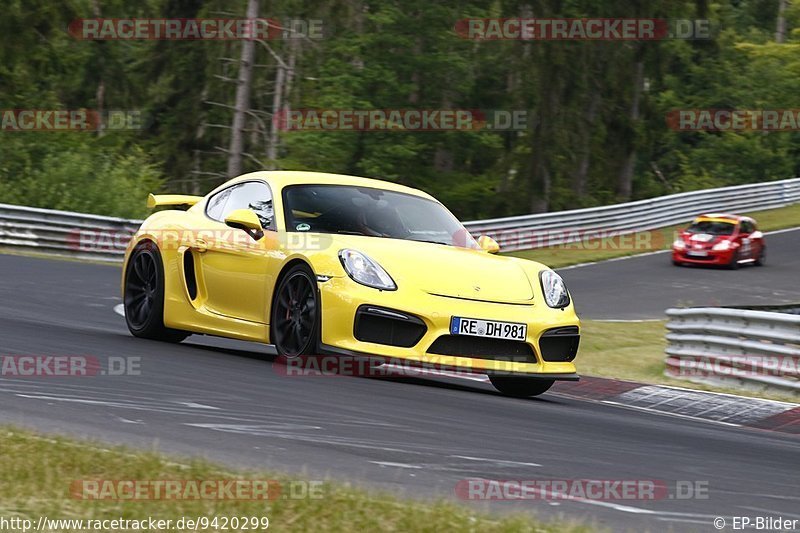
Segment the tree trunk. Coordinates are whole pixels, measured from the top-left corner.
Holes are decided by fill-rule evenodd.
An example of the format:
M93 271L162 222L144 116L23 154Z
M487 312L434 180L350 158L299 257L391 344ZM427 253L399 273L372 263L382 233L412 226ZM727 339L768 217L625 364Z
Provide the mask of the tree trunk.
M95 95L97 118L97 125L96 123L98 137L103 136L105 132L104 110L105 106L105 83L103 75L105 63L105 58L102 52L105 46L105 41L100 41L95 44L101 47L101 52L99 55L98 67L99 71L99 80ZM96 18L100 18L102 14L97 0L93 0L91 4L93 13Z
M592 137L602 90L599 84L592 89L590 84L588 84L592 93L589 100L585 114L584 113L585 121L580 136L581 145L579 149L580 157L576 170L573 175L572 184L572 189L575 196L574 203L577 206L585 195L591 158Z
M289 45L289 55L288 68L286 73L283 93L284 95L284 100L288 99L291 93L295 72L296 61L302 42L297 39L293 39Z
M786 34L786 26L785 13L787 2L787 0L779 0L779 5L777 22L776 27L775 41L778 43L784 43Z
M96 124L97 128L98 137L103 136L105 132L104 110L105 106L105 81L101 78L97 88L95 96L97 117L98 123Z
M286 70L282 64L279 64L276 71L272 106L272 120L268 139L267 154L268 164L270 170L275 169L275 160L277 157L278 131L280 122L279 117L283 106L283 92L285 84Z
M552 134L552 123L554 119L554 115L548 112L556 107L556 96L551 91L549 100L548 110L543 110L542 117L536 125L532 139L531 153L529 167L530 193L530 209L532 213L548 212L550 205L551 177L549 167L552 157L548 147L548 141Z
M279 140L279 135L280 113L288 111L288 107L285 103L289 97L293 80L296 60L297 49L300 40L292 39L289 44L289 55L288 62L279 64L275 79L275 91L273 95L272 110L272 118L267 147L267 154L269 169L272 170L277 168L275 161L277 159Z
M629 200L632 195L632 184L637 154L636 151L636 129L640 114L640 104L642 91L644 72L644 63L642 55L643 51L640 48L636 55L635 69L633 82L634 84L629 116L629 135L626 144L626 152L622 166L618 176L617 193L618 197L623 200Z
M242 48L239 68L234 115L231 128L231 136L228 157L227 175L230 179L243 173L242 157L244 140L244 131L246 120L246 114L250 106L250 97L253 65L255 52L255 41L252 39L242 40ZM247 19L253 20L258 17L259 0L248 0Z
M529 205L532 213L547 212L550 208L550 200L552 184L552 176L551 169L554 156L551 146L557 118L561 111L562 95L562 86L557 83L558 70L556 59L551 51L543 55L544 64L548 66L540 72L539 90L542 97L541 102L538 106L536 123L531 139L532 140L529 171L530 189Z
M411 84L410 93L408 99L410 105L414 106L418 104L420 99L421 80L421 76L418 68L415 68L411 74L410 80ZM411 51L412 57L421 57L423 54L423 45L421 37L417 35L414 40Z

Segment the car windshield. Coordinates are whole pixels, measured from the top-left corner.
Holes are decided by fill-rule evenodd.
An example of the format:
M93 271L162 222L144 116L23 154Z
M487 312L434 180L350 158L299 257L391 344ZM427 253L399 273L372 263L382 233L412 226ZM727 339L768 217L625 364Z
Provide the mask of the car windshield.
M477 244L460 222L445 208L437 202L413 195L373 188L341 185L296 185L286 187L283 192L286 227L288 231L349 234L428 242L477 249Z
M732 235L736 226L734 222L710 221L700 221L692 224L687 231L690 233L700 233L716 235Z

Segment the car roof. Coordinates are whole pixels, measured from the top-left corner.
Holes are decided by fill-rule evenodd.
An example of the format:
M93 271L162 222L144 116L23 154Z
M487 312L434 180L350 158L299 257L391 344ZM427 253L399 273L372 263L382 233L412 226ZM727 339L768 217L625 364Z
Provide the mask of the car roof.
M433 200L436 200L426 192L396 183L382 180L337 174L306 171L284 171L259 171L246 174L230 180L218 188L219 189L239 182L257 179L268 181L273 187L280 189L292 185L345 185L374 188L409 194Z
M756 222L752 218L745 216L737 215L733 214L719 213L707 213L697 216L695 219L696 222L705 220L735 223L743 221L747 221Z

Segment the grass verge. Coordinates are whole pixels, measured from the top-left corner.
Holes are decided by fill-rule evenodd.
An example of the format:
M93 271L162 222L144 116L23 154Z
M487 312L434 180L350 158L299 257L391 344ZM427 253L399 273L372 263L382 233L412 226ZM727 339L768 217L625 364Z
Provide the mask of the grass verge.
M581 320L581 344L576 364L581 375L603 377L674 386L784 401L796 402L800 401L800 397L789 392L753 391L721 387L664 376L666 339L666 321L634 322L608 322L589 320Z
M42 515L48 519L107 520L114 519L145 520L149 517L176 522L182 517L269 517L269 528L281 531L498 531L580 532L591 531L589 527L565 522L545 524L527 516L496 516L475 512L464 505L442 501L437 502L408 500L328 482L323 484L317 498L282 498L266 501L180 499L135 501L122 501L115 499L78 500L70 494L76 480L201 480L238 479L278 480L283 488L281 494L289 495L286 486L301 486L305 482L257 472L231 472L209 463L196 461L185 464L176 463L157 453L133 452L123 448L103 448L89 443L59 437L51 438L15 428L0 427L0 517L8 520L15 517L32 520L34 528ZM58 527L51 522L44 531L80 531L75 525ZM84 527L83 531L126 531L124 527ZM223 530L221 521L216 528L197 528L198 532ZM264 528L232 528L226 531L260 531ZM162 531L195 530L173 527ZM303 491L293 490L296 496Z
M111 266L119 268L122 263L122 259L118 262L100 260L76 257L73 257L68 255L54 254L34 251L5 246L0 246L0 255L7 255L25 257L29 257L39 259L56 260L68 262L83 263L101 265Z
M589 239L567 244L551 246L529 250L510 252L506 254L540 262L552 268L560 268L571 265L604 260L650 252L670 249L679 231L685 228L686 224L638 233L632 236L612 237L605 239ZM789 207L746 213L758 222L759 230L772 231L800 226L800 203Z

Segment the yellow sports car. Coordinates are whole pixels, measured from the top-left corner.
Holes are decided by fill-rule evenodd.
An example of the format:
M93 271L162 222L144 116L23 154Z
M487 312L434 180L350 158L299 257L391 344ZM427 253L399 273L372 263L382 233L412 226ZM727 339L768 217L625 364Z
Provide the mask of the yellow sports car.
M284 357L316 355L367 358L413 366L487 374L498 391L515 396L534 396L547 391L555 380L578 380L573 362L579 346L579 323L568 291L559 275L539 263L494 254L500 249L494 240L483 235L476 241L442 204L422 191L380 180L310 172L275 171L250 173L228 181L204 197L177 195L149 196L148 206L189 206L155 212L142 225L127 248L122 284L126 322L133 336L179 343L191 334L205 334L271 344Z

